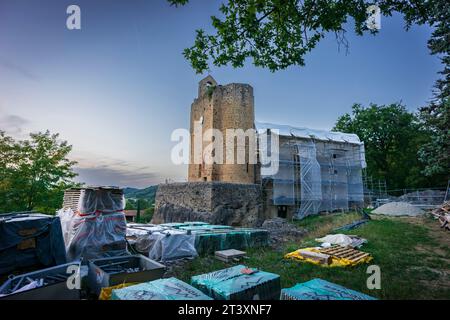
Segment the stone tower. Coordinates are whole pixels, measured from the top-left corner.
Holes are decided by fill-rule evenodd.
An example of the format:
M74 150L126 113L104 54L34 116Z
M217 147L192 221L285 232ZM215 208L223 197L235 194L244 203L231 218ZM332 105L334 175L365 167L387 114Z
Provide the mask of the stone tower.
M212 76L208 76L199 82L198 96L191 105L190 124L191 144L188 180L192 182L201 181L213 181L248 184L258 183L259 179L259 168L249 160L249 152L256 153L256 148L250 148L249 138L245 138L245 163L237 164L237 156L238 148L237 139L234 138L234 161L230 162L226 157L227 129L240 129L244 131L254 128L254 102L253 89L250 85L233 83L219 86ZM218 151L206 148L212 143L213 138L202 138L209 129L218 129L223 135L223 163L205 163L204 154L210 152L214 155ZM194 146L196 139L201 139L202 148L195 161Z

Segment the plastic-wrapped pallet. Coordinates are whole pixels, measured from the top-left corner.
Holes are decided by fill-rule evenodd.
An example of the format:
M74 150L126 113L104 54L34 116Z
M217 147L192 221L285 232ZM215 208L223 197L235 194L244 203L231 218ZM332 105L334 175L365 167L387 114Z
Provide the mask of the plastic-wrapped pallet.
M330 282L317 278L306 282L297 284L295 286L281 290L281 300L377 300L375 298Z
M167 230L150 234L146 238L148 246L148 254L149 258L159 261L168 261L188 257L194 257L198 256L195 246L195 236L188 234L184 231L176 230ZM141 250L144 243L144 238L140 237L141 245L139 250Z
M280 296L280 276L276 274L266 272L254 269L247 268L243 265L238 265L233 267L216 271L206 274L191 277L192 285L213 298L219 300L277 300Z
M246 234L248 247L256 247L267 246L269 243L269 233L268 231L264 229L244 228L238 228L240 229L235 229L236 231L243 232Z
M258 247L268 245L268 233L266 230L258 229L223 229L225 230L205 231L192 232L196 235L196 247L199 254L206 254L221 250L234 249L242 250L251 247Z
M127 287L125 288L112 290L111 299L114 300L212 300L212 299L197 289L173 277L172 278L160 279Z
M124 212L125 200L121 189L113 188L94 188L72 189L65 191L63 209L59 210L58 214L60 218L66 248L67 260L72 261L82 257L89 259L128 254L126 247L126 222Z

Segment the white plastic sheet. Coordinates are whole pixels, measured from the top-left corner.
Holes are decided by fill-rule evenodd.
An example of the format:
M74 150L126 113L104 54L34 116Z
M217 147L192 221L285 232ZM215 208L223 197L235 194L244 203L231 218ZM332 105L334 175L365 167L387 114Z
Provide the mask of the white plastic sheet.
M149 249L149 258L158 261L168 261L188 257L196 257L198 254L195 248L195 236L182 231L174 230L165 230L167 231L157 232L148 235L146 241L148 241Z
M60 219L66 250L67 260L72 261L83 257L87 259L97 258L127 254L125 235L126 237L126 221L124 213L125 200L122 191L118 189L99 189L82 189L78 203L77 212L67 207L58 211Z

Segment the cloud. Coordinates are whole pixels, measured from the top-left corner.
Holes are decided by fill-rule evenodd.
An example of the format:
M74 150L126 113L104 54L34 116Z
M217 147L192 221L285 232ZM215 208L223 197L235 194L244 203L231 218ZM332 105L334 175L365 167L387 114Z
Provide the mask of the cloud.
M0 61L0 66L3 68L13 72L20 75L21 76L32 81L38 81L39 77L29 70L21 66L6 60L2 59Z
M79 182L83 182L89 185L103 185L110 186L129 187L144 188L161 182L161 178L158 174L150 172L121 169L104 166L99 166L88 168L76 167L74 171L80 175L76 178Z
M30 121L24 118L17 115L16 115L6 114L8 115L0 116L0 129L11 135L15 137L21 137L25 134L24 129L25 126L29 124Z
M88 185L103 185L108 186L131 187L142 188L162 182L164 179L160 174L148 167L140 165L140 166L126 160L110 158L88 152L77 152L71 156L71 160L77 161L78 163L73 170L80 175L75 179Z

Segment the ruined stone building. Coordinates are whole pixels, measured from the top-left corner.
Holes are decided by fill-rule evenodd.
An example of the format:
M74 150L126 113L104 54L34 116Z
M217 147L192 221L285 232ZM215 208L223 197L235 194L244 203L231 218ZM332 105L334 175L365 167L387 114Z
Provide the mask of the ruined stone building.
M190 121L191 147L188 174L188 182L180 183L161 184L158 189L155 206L154 223L185 221L206 221L211 223L235 225L257 225L266 219L278 216L289 219L296 218L300 219L308 215L324 211L344 211L363 205L362 171L365 167L364 145L356 135L336 132L331 132L271 124L255 123L255 114L253 88L247 84L235 84L220 85L209 75L199 83L198 94L191 106ZM227 163L227 155L224 151L222 163L205 161L205 155L216 159L218 149L234 138L226 129L255 129L258 137L274 134L279 142L279 149L272 156L278 169L275 173L269 173L259 161L261 154L268 153L264 144L257 143L253 146L247 138L244 144L246 158L238 164L234 157L232 163ZM211 129L218 129L223 135L222 142L213 136ZM237 153L238 144L234 145L233 158ZM193 147L201 145L200 153ZM212 141L218 148L210 148Z
M201 139L204 151L211 142L211 139L202 139L209 129L218 129L223 135L223 147L225 148L227 137L227 129L240 129L244 131L255 128L254 123L254 103L253 88L247 84L240 84L234 83L226 85L217 85L216 81L210 75L199 82L198 96L194 101L191 107L190 122L191 146L193 146L196 139ZM253 184L259 182L259 171L256 164L249 163L248 155L250 151L248 141L246 141L244 153L246 156L245 163L238 164L236 158L238 145L235 143L234 155L234 159L231 160L232 164L227 164L228 160L225 153L223 156L223 164L211 164L205 163L204 159L199 159L201 163L195 163L194 147L191 147L190 154L190 161L188 175L188 181L218 181L236 183L248 183ZM196 125L199 130L195 131ZM201 152L198 156L201 158Z

